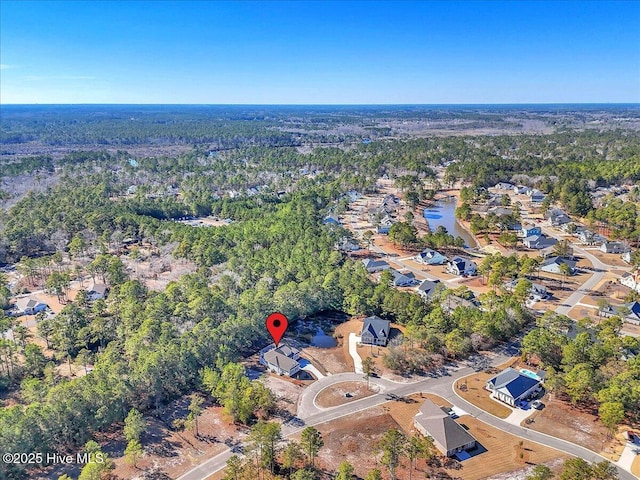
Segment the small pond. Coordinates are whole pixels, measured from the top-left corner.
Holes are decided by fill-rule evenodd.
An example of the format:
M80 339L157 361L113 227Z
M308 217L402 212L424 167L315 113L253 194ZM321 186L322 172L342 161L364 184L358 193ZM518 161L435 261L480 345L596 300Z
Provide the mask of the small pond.
M473 236L460 226L455 217L456 202L455 198L451 199L444 199L437 202L432 206L424 209L423 214L433 232L439 226L443 226L450 235L461 237L465 242L467 246L475 247L477 244Z
M336 340L331 336L325 334L321 327L317 327L316 334L312 338L311 345L316 347L323 348L334 348L337 344Z

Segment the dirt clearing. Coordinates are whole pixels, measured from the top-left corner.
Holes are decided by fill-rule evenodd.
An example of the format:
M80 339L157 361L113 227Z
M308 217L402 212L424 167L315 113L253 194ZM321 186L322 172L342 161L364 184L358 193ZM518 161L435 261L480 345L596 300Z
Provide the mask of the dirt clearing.
M316 397L315 402L320 408L328 408L337 406L352 402L372 395L377 393L378 387L373 384L368 384L364 382L345 382L333 385L322 390Z
M597 416L593 413L579 409L567 402L559 400L556 395L548 396L544 409L532 415L534 422L527 426L531 429L578 444L596 452L613 453L613 449L608 446L611 440L609 432L599 421Z

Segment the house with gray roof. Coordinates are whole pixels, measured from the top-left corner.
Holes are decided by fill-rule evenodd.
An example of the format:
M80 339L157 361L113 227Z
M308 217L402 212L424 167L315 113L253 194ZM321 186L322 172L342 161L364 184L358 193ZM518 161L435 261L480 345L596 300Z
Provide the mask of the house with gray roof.
M578 233L578 240L582 243L588 245L593 245L607 241L606 238L601 235L594 232L586 229Z
M547 237L541 234L542 235L532 235L523 239L523 243L527 248L540 250L546 248L550 247L556 244L557 242L556 238Z
M485 388L491 392L491 396L511 406L516 406L517 402L530 397L541 390L541 381L540 377L534 378L521 372L509 367L490 379L486 384Z
M382 319L377 316L372 316L364 319L363 326L361 333L361 343L366 344L373 345L386 346L388 342L390 333L390 321Z
M449 261L446 268L447 272L454 275L463 276L475 275L477 267L475 263L472 260L456 256Z
M418 294L424 299L430 301L436 293L436 292L440 290L446 289L440 280L424 280L417 289Z
M603 253L621 254L631 250L629 246L623 243L619 242L603 242L600 249Z
M280 375L286 375L292 377L301 370L301 366L298 361L300 354L298 349L284 345L278 348L268 347L261 352L260 358L260 362L264 365L271 371Z
M391 281L392 286L401 287L412 286L417 284L419 280L416 280L415 275L411 272L401 272L394 269L390 269L391 273L392 273L393 277Z
M445 296L441 303L441 306L444 311L451 313L455 311L458 307L469 308L478 308L479 303L474 298L468 299L451 294Z
M556 208L552 208L545 214L545 218L546 218L550 226L560 226L570 222L571 218L565 214L562 210Z
M570 273L571 275L575 274L576 270L576 266L577 262L572 260L567 259L559 256L555 256L547 259L540 265L540 270L549 273L560 274L562 273L560 267L562 264L566 264L569 268Z
M16 306L19 312L24 315L34 315L39 312L46 310L47 306L46 304L34 298L25 297L17 300L16 302Z
M624 321L636 325L640 325L640 303L636 301L619 306L605 305L599 309L599 315L605 317L619 316Z
M382 260L376 260L371 258L367 258L362 260L363 263L368 273L374 273L389 269L390 265L386 261Z
M531 202L538 203L540 203L544 201L545 197L544 193L536 189L532 189L534 190L530 190L527 194L531 198Z
M94 283L88 291L87 293L87 297L90 301L94 301L99 299L103 299L107 296L109 289L105 284Z
M529 290L530 297L535 300L540 300L549 298L550 296L545 286L538 283L531 282L530 292ZM515 279L505 283L505 290L509 292L513 292L519 283L520 279Z
M477 442L475 438L452 418L445 411L427 398L414 418L414 427L424 435L432 438L437 449L444 455L450 457L462 451L474 448Z

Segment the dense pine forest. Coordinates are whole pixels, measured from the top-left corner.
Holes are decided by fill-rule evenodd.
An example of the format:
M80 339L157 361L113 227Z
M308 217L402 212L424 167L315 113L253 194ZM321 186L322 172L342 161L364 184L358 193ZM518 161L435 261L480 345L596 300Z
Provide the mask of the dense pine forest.
M2 107L0 176L0 264L17 268L29 282L64 297L70 283L84 277L101 278L111 291L107 299L91 302L79 295L52 319L40 319L37 332L54 354L47 356L24 330L0 339L0 452L75 452L104 432L120 429L131 412L152 413L171 401L196 392L226 406L232 400L223 385L237 380L239 389L252 389L242 407L229 406L238 422L251 425L274 411L271 395L233 376L237 363L270 342L263 327L265 315L279 310L295 321L329 309L353 315L379 315L406 327L405 343L386 360L389 367L403 373L423 373L443 359L459 359L507 340L527 327L532 330L523 341L523 356L537 356L548 369L553 383L576 402L603 405L637 418L640 399L640 356L623 363L616 357L620 348L638 349L638 339L617 336L620 325L613 320L595 327L584 324L575 340L564 335L564 319L549 314L535 319L520 294L501 295L495 289L481 298L487 309L458 308L451 311L389 286L389 281L372 282L360 262L348 258L334 246L353 237L347 230L323 225L325 215L344 209L346 191L375 192L377 178L395 179L407 199L425 202L439 189L462 184L475 194L503 180L538 188L569 213L610 227L615 237L636 243L640 237L640 133L627 124L640 118L638 108L607 110L612 128L597 128L588 122L603 114L601 110L527 111L399 108L209 107L176 108L152 107L12 107ZM186 262L194 268L161 290L149 289L124 264L143 248L155 257ZM488 255L484 271L500 278L515 278L536 268L523 259ZM198 228L176 221L195 216L229 219L222 227ZM60 374L56 367L73 364L93 364L92 372L74 379ZM606 196L596 203L593 194L600 187L624 186L630 193L623 199ZM0 478L29 478L30 473L15 465L0 464ZM423 125L427 119L444 130L411 135L406 124ZM5 274L0 272L0 303L8 311L11 294ZM15 327L15 319L0 311L0 335ZM532 119L545 125L550 132L530 132L524 127ZM162 145L181 147L178 153L154 154ZM437 238L415 238L419 246L436 245ZM478 127L496 129L493 135L477 134ZM449 131L462 122L467 130ZM438 182L437 168L445 172Z

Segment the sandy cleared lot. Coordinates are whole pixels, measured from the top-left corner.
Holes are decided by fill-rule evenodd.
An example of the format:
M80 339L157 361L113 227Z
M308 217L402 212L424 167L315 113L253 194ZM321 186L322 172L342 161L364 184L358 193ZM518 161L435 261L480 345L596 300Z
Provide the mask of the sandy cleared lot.
M345 382L334 385L324 389L316 396L315 403L322 408L327 408L345 404L370 396L376 393L378 389L376 385L370 384L367 388L367 383L364 381L360 382Z
M577 444L597 452L605 454L614 455L618 452L620 440L611 437L608 431L599 421L596 413L579 409L564 401L560 400L554 395L548 395L545 401L545 408L541 411L536 412L532 415L533 423L524 426Z
M348 352L348 340L350 332L355 332L359 334L362 328L362 319L352 319L336 326L333 335L337 343L336 347L330 348L304 347L303 354L315 363L313 364L321 366L321 372L334 374L354 371L353 361Z
M340 463L345 460L349 461L355 468L355 474L363 479L370 470L377 468L381 468L374 452L375 446L385 432L391 428L399 428L398 424L380 406L370 409L317 426L323 437L325 446L320 450L317 464L321 469L335 471ZM408 478L399 474L397 478ZM300 441L298 436L295 440Z
M611 254L605 253L597 249L587 248L588 252L597 258L602 262L608 265L626 267L630 266L623 261L620 254Z
M532 464L546 463L558 459L567 459L567 455L554 449L532 442L524 440L496 429L472 417L466 415L458 419L459 423L467 427L469 431L487 451L462 462L463 468L454 474L466 480L477 480L490 477L494 475L517 470Z

